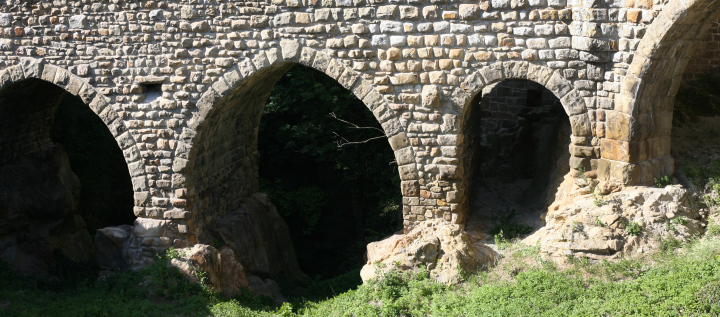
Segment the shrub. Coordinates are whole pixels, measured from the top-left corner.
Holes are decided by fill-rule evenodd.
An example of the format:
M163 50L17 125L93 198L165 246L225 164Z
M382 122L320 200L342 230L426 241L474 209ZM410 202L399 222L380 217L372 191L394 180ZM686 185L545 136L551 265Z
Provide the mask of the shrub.
M627 233L631 235L638 236L642 233L642 229L643 229L638 223L634 222L627 222L626 220L625 224L626 228L625 229Z
M659 188L663 188L669 185L672 185L672 177L671 179L670 175L666 175L659 178L654 178L654 182L655 186Z
M668 237L661 238L658 240L659 248L661 251L666 252L674 250L681 247L682 246L682 242L676 238L672 236L668 236Z

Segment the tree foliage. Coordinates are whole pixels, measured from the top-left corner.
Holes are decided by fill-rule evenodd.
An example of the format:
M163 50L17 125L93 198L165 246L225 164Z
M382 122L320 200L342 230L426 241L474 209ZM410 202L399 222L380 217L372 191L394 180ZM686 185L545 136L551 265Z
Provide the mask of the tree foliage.
M397 229L400 206L399 178L392 151L379 124L371 112L349 91L327 76L310 68L295 66L275 86L265 107L259 130L258 147L260 154L260 173L262 190L268 193L283 217L288 223L301 267L311 275L333 276L361 265L367 241L377 240ZM341 145L349 141L357 143Z

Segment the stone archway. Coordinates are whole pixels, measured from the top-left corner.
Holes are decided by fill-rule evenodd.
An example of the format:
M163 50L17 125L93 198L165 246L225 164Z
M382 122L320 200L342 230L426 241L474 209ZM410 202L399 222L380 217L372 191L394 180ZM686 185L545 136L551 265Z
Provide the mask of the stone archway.
M44 275L58 263L54 253L59 252L71 262L94 262L92 239L80 214L80 181L71 169L70 160L63 147L50 138L57 108L62 107L69 92L77 100L70 103L84 104L88 109L84 109L98 122L92 121L92 126L99 125L100 129L107 129L108 139L116 141L120 151L113 152L113 162L122 161L132 168L136 163L135 172L127 174L127 202L132 202L132 194L147 190L144 170L139 152L132 137L118 115L92 86L63 69L35 59L22 59L20 64L0 70L0 109L2 125L0 132L0 166L3 170L3 183L0 228L1 239L0 250L3 260L10 263L11 268L27 273ZM127 213L134 212L129 205Z
M419 205L418 173L415 162L415 155L402 125L383 97L368 83L349 67L321 52L306 48L300 50L297 46L290 53L286 42L282 52L270 50L261 52L238 62L200 98L183 138L187 143L178 146L173 170L187 176L186 185L194 227L190 230L197 236L190 238L202 243L207 243L213 233L208 228L228 214L237 210L262 209L262 212L254 213L238 222L238 231L246 232L264 244L285 246L279 249L282 255L264 251L263 246L236 251L236 255L251 275L272 276L284 275L289 280L298 279L300 275L285 224L263 194L259 196L257 138L259 124L265 103L275 83L295 65L303 65L323 72L349 90L370 110L382 128L395 155L402 185L399 189L403 196L405 225L409 226L422 219L410 212L411 206ZM264 268L253 264L268 259L269 266Z
M282 55L279 51L261 52L250 58L240 61L233 67L201 97L186 130L181 138L185 143L177 147L174 165L174 172L193 173L191 159L195 159L193 152L198 153L206 151L223 152L227 150L222 144L212 145L197 141L203 139L203 134L214 133L218 130L217 126L204 128L203 123L208 120L218 120L215 116L232 117L219 110L232 103L253 104L237 110L253 112L243 114L250 124L244 135L252 136L243 142L252 144L256 131L251 131L257 124L262 106L275 82L296 63L307 66L323 72L335 79L344 87L354 93L372 112L382 127L395 154L402 183L401 191L405 200L406 209L419 203L415 197L419 196L417 167L414 160L415 155L402 125L383 97L372 86L351 69L340 62L333 59L326 54L313 49L296 47L285 43ZM257 173L253 170L256 165L252 160L254 149L242 155L235 153L236 157L249 157L243 164L244 174L251 177ZM257 192L257 180L242 181L244 188L236 197L243 198ZM411 225L415 219L408 219L406 226ZM203 208L196 205L195 210ZM208 155L215 158L219 155Z
M453 94L452 111L458 113L461 119L457 121L459 140L460 156L460 166L462 170L462 211L466 214L469 207L469 179L473 169L469 166L471 153L467 147L471 146L464 140L469 139L466 134L471 132L466 130L470 114L470 105L484 88L508 80L525 80L533 82L550 91L559 101L564 110L570 125L571 135L569 142L569 167L573 169L582 169L588 172L592 167L591 160L595 160L598 156L597 149L593 145L594 136L584 100L568 80L559 73L549 68L526 62L502 62L481 68L469 76Z
M615 100L615 110L607 112L608 135L601 140L602 164L604 170L599 174L631 184L652 184L654 178L674 174L674 161L670 154L670 135L672 127L672 115L674 100L688 62L707 29L720 17L716 1L672 1L667 2L664 8L649 27L638 47Z

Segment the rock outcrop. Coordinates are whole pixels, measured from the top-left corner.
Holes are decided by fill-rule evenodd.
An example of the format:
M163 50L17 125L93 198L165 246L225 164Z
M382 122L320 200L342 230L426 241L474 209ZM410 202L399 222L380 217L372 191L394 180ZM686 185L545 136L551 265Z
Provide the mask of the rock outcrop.
M546 225L522 241L528 244L541 244L541 253L561 261L571 256L611 259L634 253L643 253L654 252L661 248L662 241L673 239L685 241L705 230L704 215L700 210L694 196L680 185L670 185L663 188L647 187L625 187L622 191L618 185L602 183L593 188L593 179L568 177L563 184L566 193L571 192L564 200L554 203L544 217Z
M92 239L88 233L85 224L78 211L78 202L80 190L80 183L77 177L71 170L67 156L61 145L51 144L0 166L0 259L10 264L11 269L27 274L40 275L51 274L60 259L55 257L58 253L71 262L90 262L94 257Z
M489 266L497 257L493 250L474 239L457 225L440 222L429 222L414 227L405 234L397 234L378 242L370 243L367 247L367 264L361 269L361 276L364 282L394 268L405 270L417 268L422 265L428 269L432 277L441 282L452 284L461 280L463 274L471 274Z

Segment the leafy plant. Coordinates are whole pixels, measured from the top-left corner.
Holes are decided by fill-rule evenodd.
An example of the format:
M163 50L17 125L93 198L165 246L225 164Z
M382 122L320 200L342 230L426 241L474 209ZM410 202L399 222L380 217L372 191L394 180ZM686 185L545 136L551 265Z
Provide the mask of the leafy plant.
M720 235L720 224L710 221L707 226L706 236L716 236Z
M654 178L654 185L659 188L663 188L667 186L672 185L672 178L669 176L671 175L665 175L659 178Z
M595 225L599 227L607 228L607 224L603 223L599 218L600 217L595 217Z
M658 240L659 249L664 252L672 251L673 250L681 247L682 246L682 242L675 237L673 236L666 236L668 237L663 237Z
M511 244L505 236L502 229L495 235L494 236L495 243L499 250L504 250Z
M677 217L668 220L666 225L669 231L678 232L677 225L681 225L683 226L687 224L687 220L685 218L681 217Z
M629 235L639 236L642 232L643 227L639 224L635 222L631 222L625 221L625 230Z
M494 214L494 225L493 229L488 232L492 235L496 235L503 232L502 237L507 240L511 240L525 234L532 232L532 227L528 225L520 223L515 220L516 215L516 211L514 209L506 208L505 212L498 216L499 212Z
M717 279L706 284L697 292L697 296L703 306L704 312L709 313L716 316L720 314L720 280Z
M707 183L707 188L706 192L710 192L703 196L705 202L708 206L712 207L720 205L720 181L716 178L710 178Z
M175 247L170 247L170 248L166 250L165 255L169 260L176 259L180 258L180 257L184 256L184 252L180 250L173 248Z

